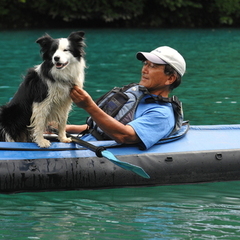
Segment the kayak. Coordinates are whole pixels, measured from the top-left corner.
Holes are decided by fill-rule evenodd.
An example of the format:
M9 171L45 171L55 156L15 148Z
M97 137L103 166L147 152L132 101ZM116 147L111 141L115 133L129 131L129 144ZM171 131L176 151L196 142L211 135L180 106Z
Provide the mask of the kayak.
M240 180L240 125L185 125L184 132L180 137L175 137L161 141L152 147L146 150L142 150L136 145L120 145L113 141L103 141L89 142L90 145L104 149L102 156L97 156L93 150L76 142L68 143L56 142L54 134L48 137L52 142L50 148L40 148L34 143L12 142L0 142L0 193L14 193L19 192L42 191L79 190L109 188L151 186L156 186L174 184L182 184ZM111 154L115 159L110 159L105 153Z

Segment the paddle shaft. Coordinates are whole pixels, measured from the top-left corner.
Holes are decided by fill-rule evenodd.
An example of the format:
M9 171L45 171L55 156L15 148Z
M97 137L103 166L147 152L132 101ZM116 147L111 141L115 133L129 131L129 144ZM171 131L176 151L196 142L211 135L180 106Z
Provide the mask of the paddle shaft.
M103 157L101 152L106 149L102 146L96 146L92 144L90 144L90 143L83 140L81 140L81 139L71 135L72 134L66 133L67 138L68 137L71 137L72 141L76 143L81 145L81 146L85 147L90 150L94 152L95 152L96 156L99 157Z
M74 142L94 152L95 152L96 156L99 157L103 157L101 152L106 149L102 146L100 146L98 147L94 145L89 143L89 142L82 140L81 139L70 134L66 132L66 136L71 138L73 142ZM58 135L58 131L57 129L50 126L48 128L49 132L50 131L57 135Z

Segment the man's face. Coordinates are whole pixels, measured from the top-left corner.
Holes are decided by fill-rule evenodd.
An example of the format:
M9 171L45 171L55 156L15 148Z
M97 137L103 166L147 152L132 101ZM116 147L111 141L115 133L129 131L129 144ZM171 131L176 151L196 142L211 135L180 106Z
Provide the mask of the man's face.
M142 72L141 79L139 83L139 84L144 86L148 89L150 93L158 95L160 94L161 95L164 97L164 95L168 94L169 90L169 86L172 82L169 80L170 76L164 73L165 65L161 65L155 64L147 60L143 62Z

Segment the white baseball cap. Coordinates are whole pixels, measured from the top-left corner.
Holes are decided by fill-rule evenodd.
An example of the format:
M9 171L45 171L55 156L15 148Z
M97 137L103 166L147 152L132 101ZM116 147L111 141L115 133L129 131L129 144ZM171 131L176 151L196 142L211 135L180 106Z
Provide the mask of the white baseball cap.
M186 63L184 59L180 53L174 49L170 47L166 46L161 46L163 47L159 47L149 53L150 52L138 52L136 55L137 59L143 61L147 59L148 60L153 63L160 64L167 64L171 65L182 77L184 75L186 68Z

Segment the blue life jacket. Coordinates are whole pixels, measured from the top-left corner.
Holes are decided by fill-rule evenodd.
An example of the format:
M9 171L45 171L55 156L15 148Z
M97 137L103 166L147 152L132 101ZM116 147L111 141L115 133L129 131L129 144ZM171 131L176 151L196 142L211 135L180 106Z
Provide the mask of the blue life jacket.
M152 95L145 87L135 83L130 84L122 87L116 87L111 90L97 100L96 99L96 104L106 113L125 125L133 120L134 118L137 107L142 98L146 95L150 96L144 100L148 103L156 102L157 103L171 103L174 111L175 125L170 135L176 135L176 132L178 132L182 126L183 122L183 117L182 104L175 95L169 98L165 98L161 96ZM110 140L111 138L102 131L92 119L90 116L87 120L87 124L90 128L84 133L90 133L98 140Z

